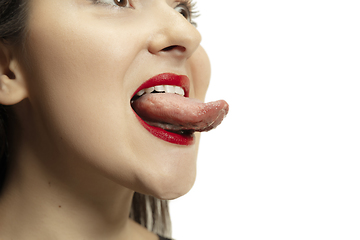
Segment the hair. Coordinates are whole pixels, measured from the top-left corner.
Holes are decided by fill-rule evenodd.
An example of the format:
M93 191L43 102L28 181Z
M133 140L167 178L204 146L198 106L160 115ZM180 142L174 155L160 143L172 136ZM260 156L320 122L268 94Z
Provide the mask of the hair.
M168 201L149 196L135 192L133 199L129 217L151 231L163 236L170 237L171 235L171 224L169 212ZM0 43L5 44L20 45L26 37L26 25L28 8L27 7L27 1L21 0L0 0ZM0 195L6 178L7 169L9 158L9 130L8 125L10 118L10 113L11 107L2 105L0 103Z

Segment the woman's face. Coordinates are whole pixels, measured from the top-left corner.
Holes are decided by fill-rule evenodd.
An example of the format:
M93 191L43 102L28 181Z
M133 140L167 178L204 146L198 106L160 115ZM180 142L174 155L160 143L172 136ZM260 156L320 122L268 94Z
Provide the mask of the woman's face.
M181 1L169 0L144 0L120 1L118 6L114 0L63 0L59 1L47 0L31 0L29 6L28 36L25 43L26 49L26 59L24 74L28 88L29 98L27 122L35 142L41 143L41 149L46 151L54 168L70 168L77 161L92 167L104 176L134 190L161 198L170 199L184 194L192 187L195 177L197 152L199 136L196 135L194 144L186 145L172 143L151 134L138 120L129 102L137 89L149 79L162 73L172 73L189 76L190 84L189 97L204 100L210 76L210 65L206 54L200 46L201 36L194 26L176 10Z

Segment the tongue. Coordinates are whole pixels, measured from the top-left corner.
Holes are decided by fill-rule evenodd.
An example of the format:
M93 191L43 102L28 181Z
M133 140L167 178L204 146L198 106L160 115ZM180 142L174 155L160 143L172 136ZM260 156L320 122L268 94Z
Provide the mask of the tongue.
M133 102L132 106L135 112L147 123L152 126L160 127L160 128L171 131L187 131L187 130L200 132L209 131L219 125L227 114L230 106L223 100L207 103L202 103L201 101L180 96L176 94L166 93L156 93L154 94L146 94Z

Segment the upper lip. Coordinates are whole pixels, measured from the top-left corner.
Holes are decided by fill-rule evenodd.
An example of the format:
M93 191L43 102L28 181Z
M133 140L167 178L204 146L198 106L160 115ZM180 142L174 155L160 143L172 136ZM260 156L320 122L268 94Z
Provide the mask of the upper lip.
M189 97L190 82L189 78L185 75L180 75L173 73L162 73L152 77L146 81L133 93L132 97L134 97L136 93L143 89L149 88L152 87L159 85L171 85L178 86L183 88L185 92L185 97Z

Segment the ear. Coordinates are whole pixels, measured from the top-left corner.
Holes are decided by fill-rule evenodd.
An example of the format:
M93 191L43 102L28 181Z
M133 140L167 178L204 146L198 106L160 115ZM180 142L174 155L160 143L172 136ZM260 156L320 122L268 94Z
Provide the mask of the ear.
M0 41L0 104L5 105L14 105L20 102L28 96L27 89L23 76L23 73L15 54L14 49L9 45Z

